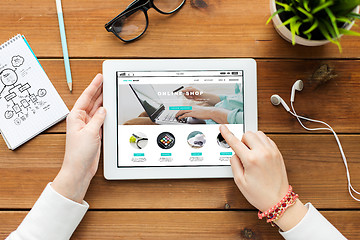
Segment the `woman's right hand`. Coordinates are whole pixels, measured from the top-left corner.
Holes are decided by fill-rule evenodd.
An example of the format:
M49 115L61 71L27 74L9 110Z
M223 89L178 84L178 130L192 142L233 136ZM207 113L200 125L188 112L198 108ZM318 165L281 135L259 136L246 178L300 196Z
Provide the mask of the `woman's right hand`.
M269 209L281 200L287 193L289 185L283 158L275 143L262 132L252 133L254 132L246 132L243 136L241 141L230 132L226 126L221 126L220 129L222 135L227 142L235 152L231 159L231 164L233 172L235 183L246 198L253 206L263 212Z
M207 93L193 87L186 87L186 88L182 90L183 95L188 99L201 102L205 102L211 106L217 105L216 104L221 101L219 96L211 93Z
M202 92L199 90L195 88L191 87L187 87L183 89L182 92L184 94L185 98L197 101L203 101L205 100L202 95Z
M231 158L231 162L235 183L244 196L251 204L262 212L266 211L278 203L287 193L289 185L285 166L283 158L279 150L274 142L262 132L246 132L243 136L241 141L231 133L226 126L222 125L219 130L226 141L235 153ZM287 231L296 225L306 215L307 209L298 199L295 205L286 210L284 214L276 223L282 230Z

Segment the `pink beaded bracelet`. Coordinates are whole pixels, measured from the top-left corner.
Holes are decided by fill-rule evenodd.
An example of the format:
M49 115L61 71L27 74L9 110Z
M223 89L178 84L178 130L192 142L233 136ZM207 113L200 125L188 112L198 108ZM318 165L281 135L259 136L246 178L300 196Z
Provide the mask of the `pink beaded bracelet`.
M273 226L273 222L280 218L284 213L286 209L295 204L298 197L298 194L296 194L292 191L292 187L293 186L289 185L289 189L287 193L280 202L279 202L274 206L266 211L262 213L259 210L258 215L259 219L266 217L268 223L271 222Z

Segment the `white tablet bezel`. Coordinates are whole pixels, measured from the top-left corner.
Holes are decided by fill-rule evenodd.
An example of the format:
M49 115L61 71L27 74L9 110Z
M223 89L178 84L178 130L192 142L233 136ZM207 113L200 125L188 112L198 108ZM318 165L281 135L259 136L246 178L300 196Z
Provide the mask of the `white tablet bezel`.
M191 70L244 70L244 121L245 131L257 131L258 126L257 107L257 74L256 63L254 59L161 59L157 60L106 60L103 64L103 74L104 78L103 89L103 104L107 111L107 115L104 125L103 143L104 155L104 177L109 180L132 179L172 179L195 178L229 178L233 177L230 166L219 166L159 167L123 167L119 168L117 164L117 134L116 73L118 71L174 71L178 70L182 71Z

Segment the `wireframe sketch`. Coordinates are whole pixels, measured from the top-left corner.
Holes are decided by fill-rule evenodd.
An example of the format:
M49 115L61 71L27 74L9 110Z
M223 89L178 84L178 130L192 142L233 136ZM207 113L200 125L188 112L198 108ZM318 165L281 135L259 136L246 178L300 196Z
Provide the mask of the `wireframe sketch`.
M49 109L49 104L41 98L46 96L47 92L46 89L33 89L29 82L25 82L24 77L31 68L23 69L19 72L19 67L24 64L25 60L22 56L16 55L11 58L11 68L7 66L0 71L0 101L6 101L6 108L0 110L6 119L10 121L14 121L15 125L19 125L23 122L27 120L31 115L35 115L38 111L43 110Z

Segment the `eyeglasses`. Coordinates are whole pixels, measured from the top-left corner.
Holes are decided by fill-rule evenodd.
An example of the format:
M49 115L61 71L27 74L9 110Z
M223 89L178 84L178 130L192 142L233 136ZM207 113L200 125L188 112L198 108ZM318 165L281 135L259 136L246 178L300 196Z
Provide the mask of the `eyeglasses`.
M162 14L171 14L179 10L184 4L187 0L135 0L121 13L105 25L106 30L113 33L117 37L121 40L125 42L130 42L135 40L141 37L146 31L148 27L148 16L147 12L150 8L154 8L158 12Z

